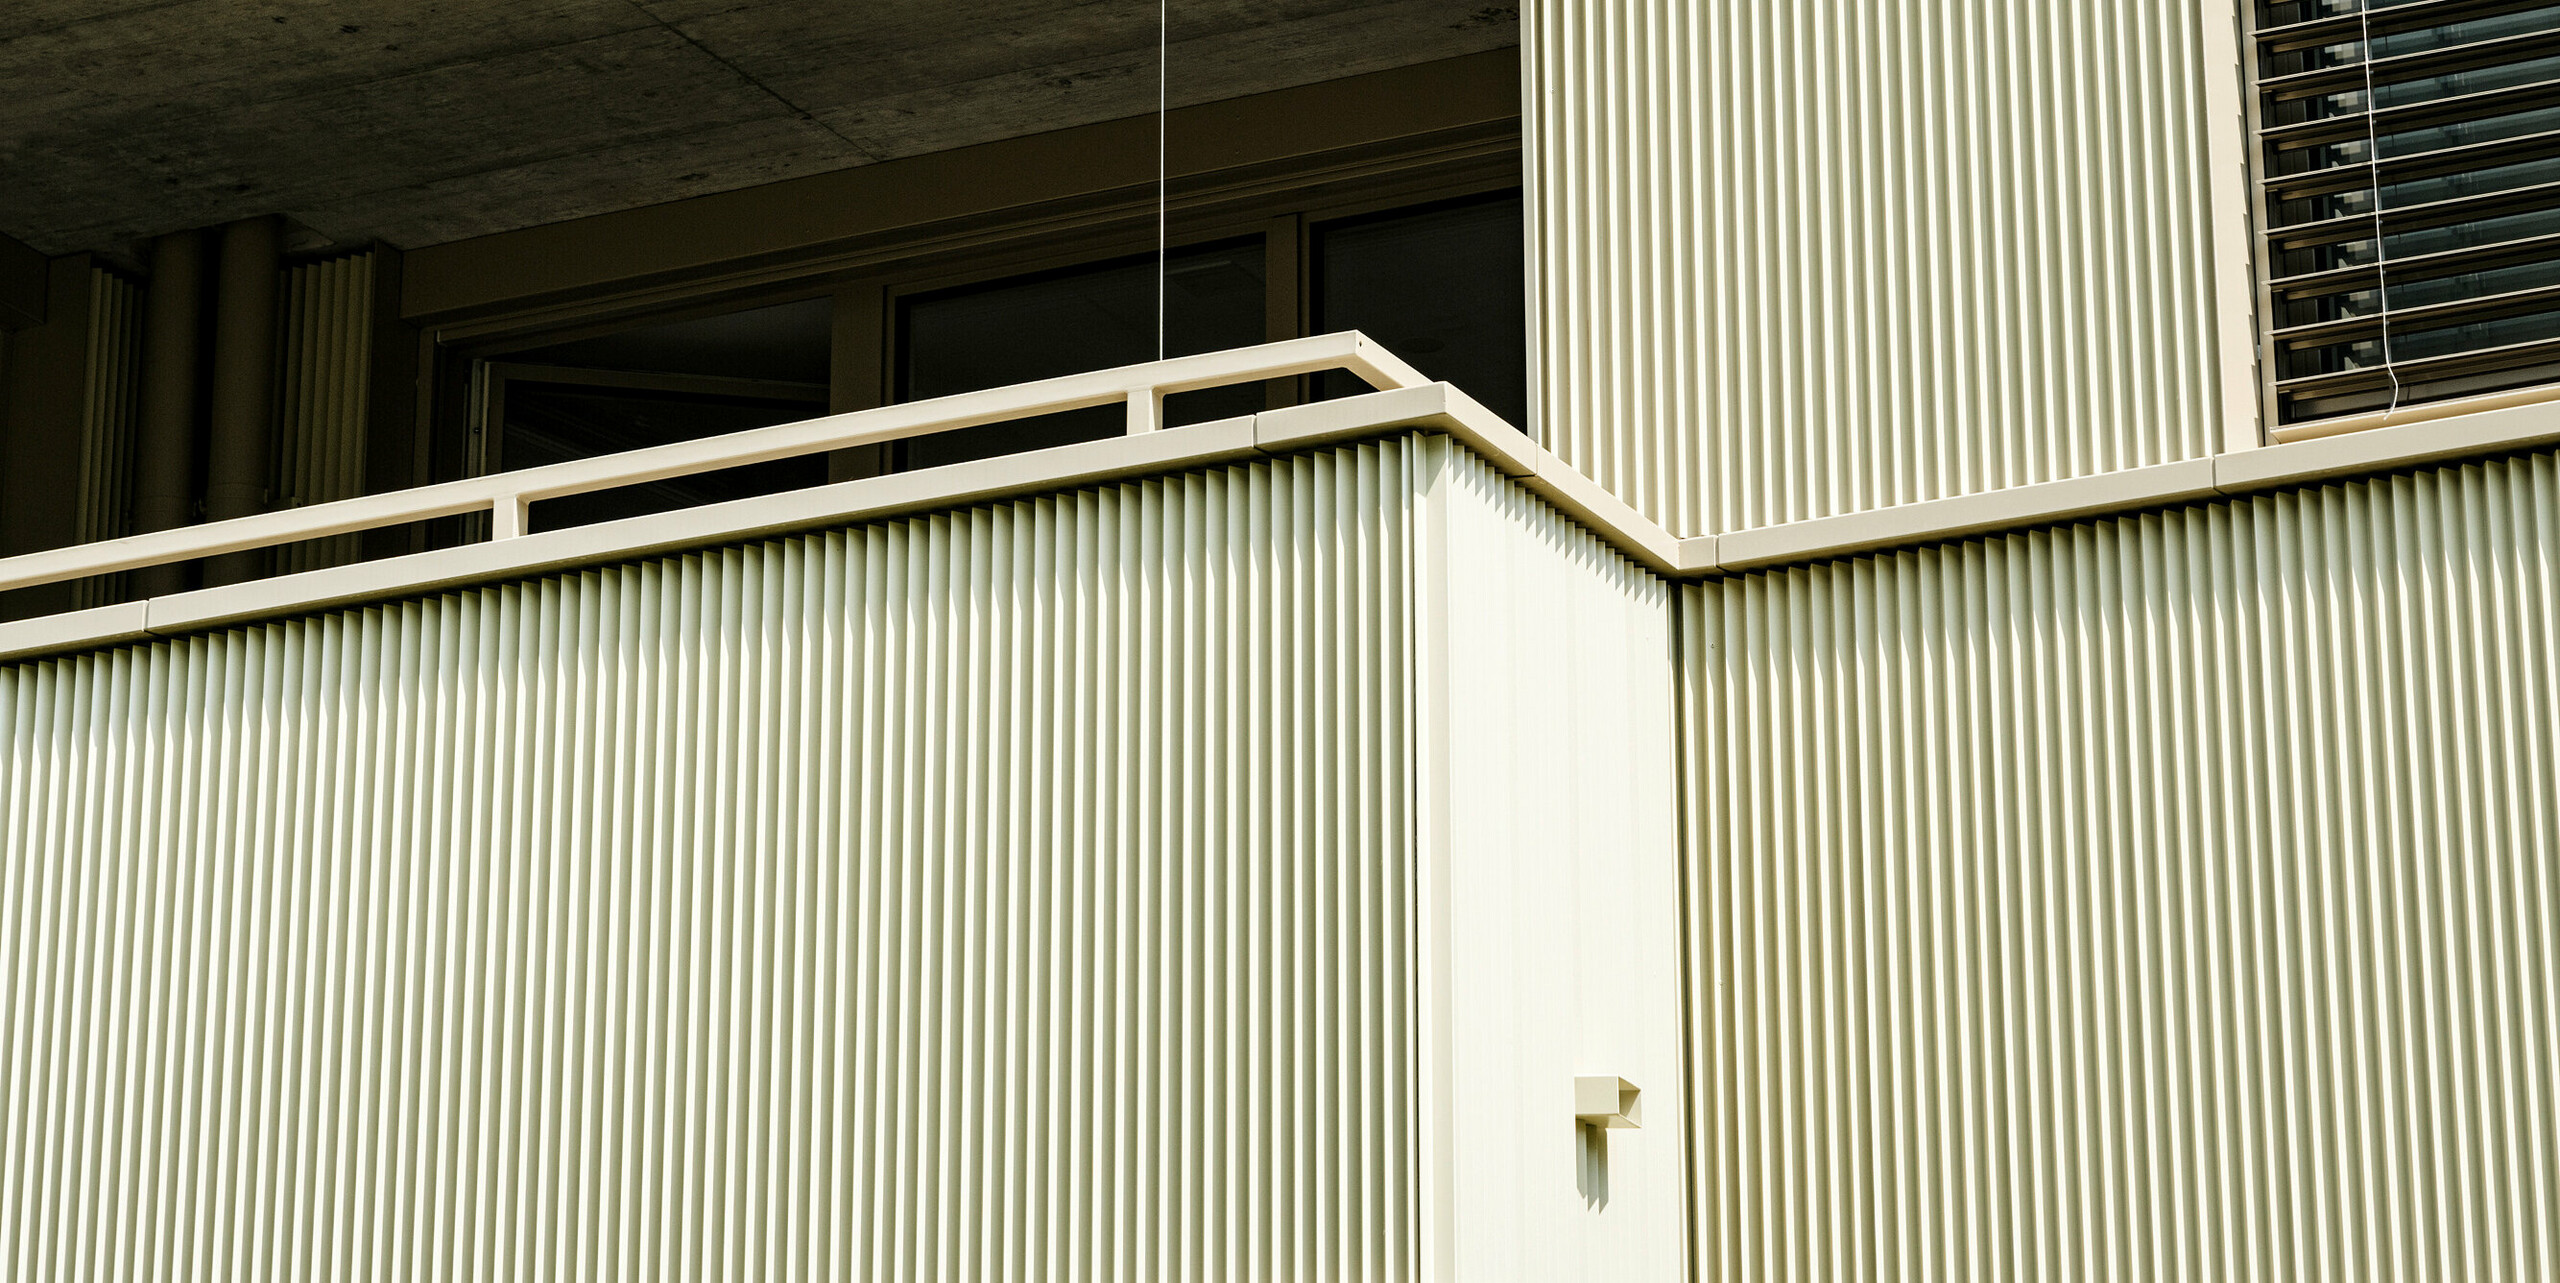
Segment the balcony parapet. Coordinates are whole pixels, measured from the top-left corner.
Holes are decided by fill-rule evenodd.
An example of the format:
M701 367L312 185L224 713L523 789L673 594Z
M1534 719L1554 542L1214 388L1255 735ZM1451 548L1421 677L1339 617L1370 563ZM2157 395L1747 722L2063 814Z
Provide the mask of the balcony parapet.
M478 543L0 624L0 663L503 580L1210 465L1404 430L1445 432L1634 561L1667 578L1699 578L1826 560L2110 514L2242 495L2468 457L2483 457L2560 444L2560 402L2512 406L2445 422L2421 423L1717 535L1675 536L1454 387L1431 381L1370 339L1351 331L1096 372L860 412L0 560L1 591L465 513L490 512L493 538ZM1120 437L531 534L524 513L533 501L1110 403L1127 405L1129 431ZM1350 370L1379 391L1178 428L1161 426L1167 394L1330 370Z
M1408 429L1446 431L1658 573L1682 572L1683 545L1451 385L1433 382L1365 336L1347 332L1075 375L79 546L0 560L0 591L463 514L490 513L490 538L481 542L0 624L0 661L31 658L631 559L1204 466ZM532 502L732 467L1113 403L1127 406L1129 431L1119 437L539 533L528 532L525 513ZM1332 370L1348 370L1379 391L1180 428L1163 427L1163 398L1174 393Z

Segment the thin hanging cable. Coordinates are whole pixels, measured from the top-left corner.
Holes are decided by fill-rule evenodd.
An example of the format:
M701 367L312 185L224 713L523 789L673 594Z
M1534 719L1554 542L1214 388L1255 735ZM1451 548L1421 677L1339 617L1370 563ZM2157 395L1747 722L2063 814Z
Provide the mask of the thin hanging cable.
M2358 5L2360 29L2360 51L2364 90L2362 104L2366 121L2369 194L2381 352L2385 371L2391 383L2391 397L2382 417L2385 422L2396 412L2404 390L2393 352L2388 285L2387 253L2383 227L2376 102L2372 63L2374 57L2369 13L2370 0Z
M1172 0L1157 0L1155 7L1155 360L1165 359L1165 266L1167 259L1165 228L1165 79L1172 66Z

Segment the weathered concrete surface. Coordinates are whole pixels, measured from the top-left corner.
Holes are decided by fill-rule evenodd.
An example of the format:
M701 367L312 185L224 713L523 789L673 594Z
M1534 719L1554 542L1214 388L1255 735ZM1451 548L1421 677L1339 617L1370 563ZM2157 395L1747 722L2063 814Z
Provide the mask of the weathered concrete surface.
M442 5L409 0L11 0L0 12L0 230L48 253L123 248L143 235L281 211L331 241L424 245L1146 112L1156 103L1154 0L470 0ZM1170 98L1178 107L1516 44L1516 7L1457 0L1174 0Z

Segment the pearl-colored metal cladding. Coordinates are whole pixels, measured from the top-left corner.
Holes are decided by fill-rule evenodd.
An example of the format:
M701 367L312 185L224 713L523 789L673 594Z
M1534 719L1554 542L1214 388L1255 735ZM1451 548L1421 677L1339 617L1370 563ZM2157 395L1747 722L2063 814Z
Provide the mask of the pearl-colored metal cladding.
M2218 328L2251 288L2232 3L1875 3L1869 0L1544 0L1524 6L1524 166L1531 211L1532 356L1538 439L1676 536L1709 535L2206 456L2219 448L2233 415L2253 433L2246 311L2232 340Z
M0 668L0 1273L13 1278L154 1278L203 1269L245 1277L1411 1278L1416 1251L1409 565L1414 441L1372 442L607 566Z
M1680 604L1698 1272L1701 1278L2549 1279L2560 1266L2560 986L2560 457L2543 450L1744 573L1683 588Z

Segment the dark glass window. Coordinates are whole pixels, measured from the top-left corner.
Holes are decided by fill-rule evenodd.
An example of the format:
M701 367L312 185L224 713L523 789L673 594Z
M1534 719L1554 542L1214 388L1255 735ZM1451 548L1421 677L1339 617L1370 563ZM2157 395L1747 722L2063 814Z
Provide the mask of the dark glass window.
M495 462L502 469L515 470L817 417L827 411L832 301L820 298L709 317L651 325L510 354L492 367L501 422ZM826 481L826 458L815 454L532 504L531 529L553 529L803 488Z
M506 427L504 469L514 470L812 418L825 413L824 403L519 381L512 382L505 399ZM827 480L823 454L720 470L533 503L529 528L539 531L685 508L808 487Z
M1528 426L1524 218L1520 194L1516 192L1318 224L1313 233L1316 333L1359 329L1433 378L1450 382L1516 426ZM1345 372L1320 376L1318 394L1327 398L1364 391L1368 388Z
M911 296L898 306L897 393L899 400L920 400L1155 360L1158 261L1149 255ZM1190 355L1258 344L1266 339L1264 263L1258 240L1177 249L1165 263L1166 356ZM915 438L900 444L902 467L927 467L1104 438L1126 432L1126 410L1115 404ZM1265 403L1259 384L1187 392L1168 398L1166 424L1178 426L1257 412Z

